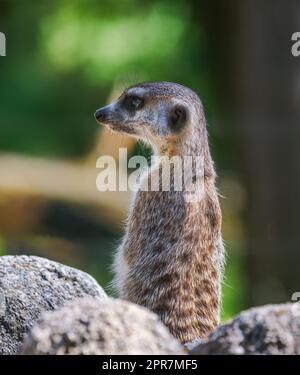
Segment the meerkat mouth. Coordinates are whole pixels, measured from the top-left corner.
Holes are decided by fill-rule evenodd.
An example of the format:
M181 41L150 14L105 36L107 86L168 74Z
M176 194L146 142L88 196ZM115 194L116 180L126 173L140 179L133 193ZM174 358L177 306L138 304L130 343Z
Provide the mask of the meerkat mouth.
M101 124L108 128L114 132L124 134L134 135L136 134L133 128L125 126L125 125L109 123L105 124L103 123Z

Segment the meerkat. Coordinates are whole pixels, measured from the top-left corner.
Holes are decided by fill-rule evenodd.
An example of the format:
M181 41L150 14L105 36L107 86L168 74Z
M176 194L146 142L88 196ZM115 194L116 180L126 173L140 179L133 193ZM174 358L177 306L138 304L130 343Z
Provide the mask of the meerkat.
M140 189L135 193L130 206L125 235L114 259L115 283L121 298L146 307L156 313L176 338L185 343L208 336L219 323L221 282L224 259L224 250L221 232L221 213L215 181L216 175L213 161L210 153L204 112L202 104L197 94L190 89L178 84L166 82L140 84L130 87L113 103L97 110L95 114L97 122L117 132L133 136L150 144L155 156L166 157L202 156L203 160L203 171L201 179L196 178L195 167L191 170L193 183L202 185L201 194L194 202L187 199L187 186L183 186L182 191L175 191L173 183L169 192L160 188L156 191ZM158 161L142 179L141 184L150 183L151 176L161 170L162 162Z

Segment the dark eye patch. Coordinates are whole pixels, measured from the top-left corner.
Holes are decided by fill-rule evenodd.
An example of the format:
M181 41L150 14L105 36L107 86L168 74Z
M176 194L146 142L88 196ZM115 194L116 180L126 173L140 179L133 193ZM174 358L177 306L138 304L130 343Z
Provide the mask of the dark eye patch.
M144 104L144 100L142 98L135 95L128 95L123 99L122 106L127 110L130 112L132 112L142 108Z
M179 132L184 126L186 122L187 118L187 111L185 107L179 105L174 107L170 110L168 120L168 124L170 128L173 132Z

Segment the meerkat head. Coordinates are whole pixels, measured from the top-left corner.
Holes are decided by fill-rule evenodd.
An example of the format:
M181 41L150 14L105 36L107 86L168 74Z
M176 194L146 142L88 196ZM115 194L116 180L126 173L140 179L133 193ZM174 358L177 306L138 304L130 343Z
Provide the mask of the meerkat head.
M98 122L117 132L128 134L143 140L147 141L154 146L160 146L166 142L176 142L179 138L183 138L192 133L194 127L201 127L201 121L199 121L199 117L203 118L202 106L199 97L191 90L181 85L167 82L158 82L140 84L127 88L117 100L110 104L96 111L95 117Z

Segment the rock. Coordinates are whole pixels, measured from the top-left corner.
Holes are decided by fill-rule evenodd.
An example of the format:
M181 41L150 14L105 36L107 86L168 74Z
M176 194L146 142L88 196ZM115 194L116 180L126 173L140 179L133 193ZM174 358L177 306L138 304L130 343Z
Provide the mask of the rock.
M88 295L98 298L98 299L106 297L106 294L93 278L87 274L78 270L60 264L46 259L32 256L2 256L0 259L0 354L14 354L18 353L23 341L24 334L28 332L42 312L46 310L53 310L60 307L70 300Z
M56 311L43 313L41 317L24 342L22 354L83 354L87 355L148 354L184 354L183 349L177 340L173 337L155 314L137 305L124 301L109 298L101 301L86 297L67 304L62 308Z
M191 355L192 354L288 354L293 355L300 354L300 304L268 305L251 309L243 312L228 323L218 328L205 340L199 340L198 345L195 341L189 345Z

